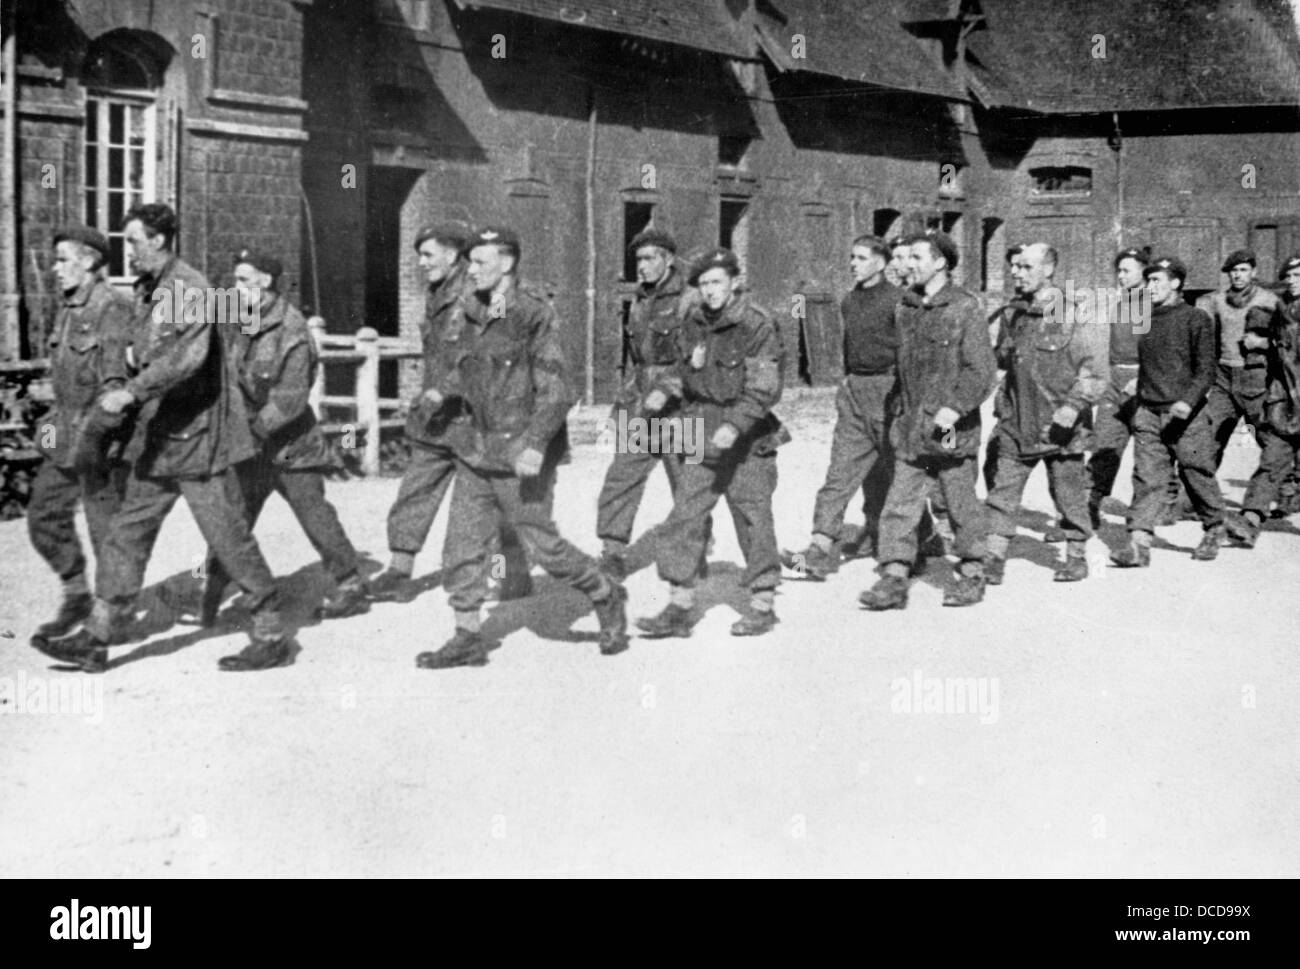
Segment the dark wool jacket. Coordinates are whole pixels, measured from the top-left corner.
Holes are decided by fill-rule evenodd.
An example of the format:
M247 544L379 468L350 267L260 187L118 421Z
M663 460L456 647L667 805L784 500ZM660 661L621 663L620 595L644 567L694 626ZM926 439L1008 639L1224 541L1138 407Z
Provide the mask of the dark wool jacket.
M931 298L909 290L896 310L899 330L897 415L891 430L891 440L899 457L911 461L929 457L966 458L978 454L981 426L980 407L995 387L997 368L984 311L975 295L949 282ZM946 406L961 415L953 435L946 435L933 424L936 413Z

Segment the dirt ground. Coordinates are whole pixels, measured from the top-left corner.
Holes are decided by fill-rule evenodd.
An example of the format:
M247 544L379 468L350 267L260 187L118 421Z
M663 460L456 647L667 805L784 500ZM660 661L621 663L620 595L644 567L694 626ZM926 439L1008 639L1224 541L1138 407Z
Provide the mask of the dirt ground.
M1296 590L1300 585L1300 532L1293 521L1273 521L1253 552L1228 547L1214 564L1189 560L1200 529L1192 522L1165 529L1151 569L1136 573L1106 569L1104 541L1094 541L1093 576L1080 585L1053 584L1041 530L1051 510L1041 469L1032 480L1006 583L973 610L940 607L941 566L916 583L906 612L863 613L855 596L873 581L873 561L853 561L828 583L787 582L778 598L779 628L762 639L732 639L739 555L728 515L720 513L705 617L690 640L638 641L621 657L601 658L583 598L539 576L536 597L494 608L487 629L505 639L485 669L417 671L413 656L446 640L453 623L437 578L445 509L416 568L429 590L411 605L379 604L366 616L301 628L295 666L258 674L220 674L216 658L241 647L240 632L170 626L169 596L203 554L195 526L182 505L166 524L148 574L142 642L117 648L103 676L54 672L26 640L56 606L59 586L29 545L22 520L0 524L0 872L38 874L540 873L1293 874L1300 872L1300 780L1294 766L1300 719ZM833 409L824 393L785 408L797 439L779 453L778 534L785 547L804 547L827 456ZM318 562L285 506L273 498L257 534L301 620L325 587ZM595 553L594 508L607 456L585 443L562 471L556 514L563 534ZM356 544L379 564L385 559L384 519L396 479L333 483L328 490ZM1235 437L1220 478L1235 505L1258 453L1247 435ZM629 580L633 616L658 611L666 599L652 567ZM638 524L646 528L667 514L667 486L656 473ZM1119 543L1128 461L1102 540Z

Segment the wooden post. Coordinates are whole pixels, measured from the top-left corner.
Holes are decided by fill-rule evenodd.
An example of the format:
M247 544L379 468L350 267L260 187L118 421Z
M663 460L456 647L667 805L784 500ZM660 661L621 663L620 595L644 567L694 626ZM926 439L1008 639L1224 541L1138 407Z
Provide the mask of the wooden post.
M312 384L309 394L309 404L318 421L322 419L322 400L324 396L326 379L324 362L319 359L323 343L323 339L326 329L326 324L322 316L314 315L307 320L307 325L318 357L318 361L312 377Z
M365 443L361 465L362 473L368 476L378 474L380 465L380 429L379 384L380 358L379 336L375 328L363 327L356 332L356 348L363 358L357 369L355 397L358 423L365 432Z

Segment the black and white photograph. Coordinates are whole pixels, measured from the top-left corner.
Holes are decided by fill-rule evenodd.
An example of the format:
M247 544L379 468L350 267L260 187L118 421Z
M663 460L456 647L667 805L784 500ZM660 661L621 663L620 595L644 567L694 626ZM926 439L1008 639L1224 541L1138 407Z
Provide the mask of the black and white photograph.
M1300 873L1300 1L1261 0L3 0L0 272L0 878L509 877L513 878L1276 879ZM1130 930L1220 946L1250 941L1250 917L1227 892L1135 896L1097 931L1120 949ZM68 891L49 938L108 939L108 929Z

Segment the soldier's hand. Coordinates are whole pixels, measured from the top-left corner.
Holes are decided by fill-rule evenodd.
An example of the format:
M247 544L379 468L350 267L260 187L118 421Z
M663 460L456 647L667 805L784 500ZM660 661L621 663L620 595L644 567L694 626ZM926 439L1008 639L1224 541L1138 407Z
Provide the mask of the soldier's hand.
M533 448L526 448L516 458L514 462L514 469L517 476L522 477L534 477L540 473L543 462L543 453Z
M1242 341L1243 347L1247 350L1263 350L1268 348L1270 340L1266 336L1252 332L1246 332L1243 337Z
M1125 384L1123 388L1123 392L1125 396L1132 396L1136 394L1138 380L1135 376Z
M1170 407L1170 415L1175 418L1181 420L1185 420L1190 417L1192 409L1190 405L1183 401L1178 401Z
M432 408L436 409L442 405L444 398L440 391L435 388L427 388L421 395L420 402Z
M1057 408L1053 414L1053 423L1060 426L1068 428L1073 427L1079 416L1079 411L1074 407L1067 404Z
M960 414L951 408L947 407L942 407L936 412L933 423L938 427L945 430L953 427L960 418Z
M724 423L715 431L711 439L712 445L719 450L724 451L732 447L737 441L739 433L735 426L729 423Z
M644 409L650 413L655 413L663 410L667 403L667 395L661 390L651 390L644 400Z
M100 408L110 414L119 414L136 401L133 394L124 387L106 392L100 400Z

